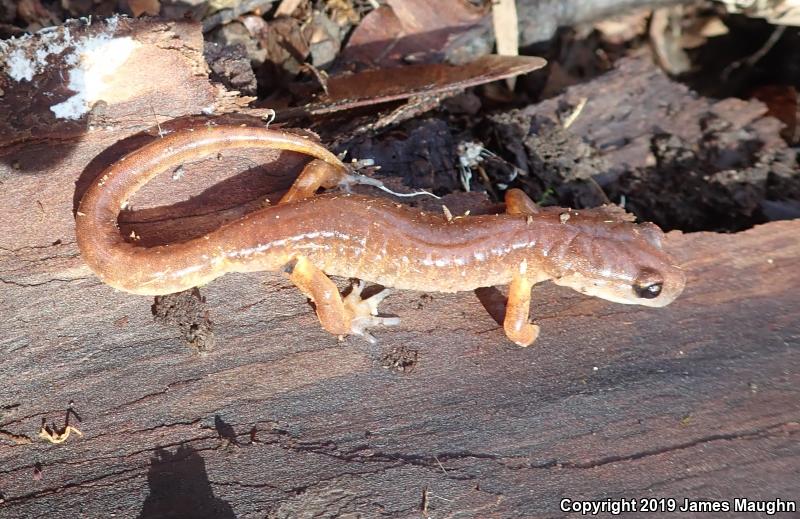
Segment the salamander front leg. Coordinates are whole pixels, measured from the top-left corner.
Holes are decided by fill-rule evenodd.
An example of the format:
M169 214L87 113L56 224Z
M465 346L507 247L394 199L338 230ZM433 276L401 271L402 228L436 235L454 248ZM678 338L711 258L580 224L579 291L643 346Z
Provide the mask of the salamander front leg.
M515 276L509 287L509 291L505 317L503 325L507 337L517 344L524 347L528 346L534 342L538 336L540 330L539 326L529 323L529 317L532 285L530 281L521 276Z
M279 204L290 202L307 198L315 195L316 191L320 188L324 188L329 189L335 187L347 178L347 176L344 166L337 167L319 159L315 159L308 163L285 195L280 199Z
M315 303L318 317L323 328L330 333L337 335L353 334L362 336L372 343L377 341L367 330L378 325L390 326L399 324L399 318L386 318L377 316L377 306L390 292L385 291L366 299L361 298L363 282L356 286L346 298L342 299L337 287L327 276L304 257L299 257L285 268L292 282L309 298Z

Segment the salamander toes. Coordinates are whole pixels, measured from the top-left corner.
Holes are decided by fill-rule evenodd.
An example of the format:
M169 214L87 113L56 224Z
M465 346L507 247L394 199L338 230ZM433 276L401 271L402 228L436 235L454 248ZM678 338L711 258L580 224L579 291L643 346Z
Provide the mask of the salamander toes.
M366 316L354 318L351 322L351 333L362 337L367 340L370 344L376 344L377 340L367 329L379 326L394 326L400 324L400 319L396 317L386 317Z
M518 345L524 347L530 346L538 338L540 331L540 327L537 325L528 323L515 333L513 334L507 334L510 339Z
M389 295L391 294L391 290L386 289L366 299L362 299L361 294L365 285L363 281L358 281L347 296L342 299L346 310L351 315L351 334L362 336L369 342L373 344L378 341L367 330L377 326L394 326L400 324L400 319L397 317L379 317L378 305Z

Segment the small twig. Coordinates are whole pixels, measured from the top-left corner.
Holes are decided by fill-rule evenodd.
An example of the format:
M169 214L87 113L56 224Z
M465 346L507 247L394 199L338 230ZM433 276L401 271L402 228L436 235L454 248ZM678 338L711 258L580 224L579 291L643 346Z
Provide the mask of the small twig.
M447 474L447 472L440 461L437 456L434 456L434 458L444 473L445 474Z
M77 435L82 436L82 433L75 427L68 425L62 430L58 432L55 428L51 428L44 424L43 424L38 434L41 439L48 441L53 444L57 444L64 443L69 437L72 432L76 433Z
M495 0L492 4L492 18L497 50L497 54L501 55L516 56L519 54L519 28L516 0ZM515 86L516 78L512 77L505 80L509 90L513 91Z
M445 217L448 222L451 222L453 219L452 213L446 205L442 205L443 212Z
M488 175L484 169L480 165L476 165L475 168L478 172L484 185L494 199L499 199L498 195L495 190Z
M155 121L158 129L158 133L159 137L163 138L166 134L167 133L163 131L153 106L151 102L148 101L148 103Z
M302 68L311 72L312 73L323 90L324 94L327 96L329 95L328 82L328 74L324 71L317 68L310 64L304 64Z
M370 185L395 196L402 197L410 197L426 195L438 199L442 198L432 193L424 190L408 193L400 193L393 191L385 186L381 181L358 174L351 174L346 176L345 185L352 184Z
M593 177L589 176L587 179L598 191L603 198L606 204L612 204L611 200L608 197L605 192L602 188Z
M567 130L577 119L581 113L588 102L588 98L584 97L579 100L579 101L576 107L566 116L562 122L562 127Z
M268 109L262 117L262 118L265 122L265 127L268 129L270 125L276 118L277 112L273 109Z
M735 61L728 65L723 71L721 75L723 81L727 81L734 70L742 67L743 66L752 67L768 53L780 39L785 31L786 26L782 25L778 25L767 40L756 52L744 59Z
M430 497L432 497L440 499L447 502L454 502L454 500L452 499L445 498L432 493L429 493Z

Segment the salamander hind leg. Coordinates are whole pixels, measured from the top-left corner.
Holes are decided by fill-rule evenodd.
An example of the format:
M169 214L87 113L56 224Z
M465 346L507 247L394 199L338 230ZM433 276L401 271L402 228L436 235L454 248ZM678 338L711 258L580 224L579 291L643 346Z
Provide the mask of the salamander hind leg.
M347 174L344 165L336 166L318 159L315 159L308 163L288 191L281 199L278 204L281 204L307 198L315 195L316 191L321 188L329 189L337 186L347 178Z
M507 337L520 346L526 347L530 345L537 339L540 330L539 326L529 323L529 317L532 285L530 281L521 276L516 276L510 284L505 316L503 325Z
M330 333L337 335L347 335L352 334L361 336L374 344L375 338L368 332L369 328L380 325L387 326L400 324L399 318L377 317L377 306L390 292L385 291L366 299L361 298L363 283L356 285L348 296L343 299L334 283L320 270L304 257L299 257L285 268L291 280L303 293L315 303L317 315L323 328Z

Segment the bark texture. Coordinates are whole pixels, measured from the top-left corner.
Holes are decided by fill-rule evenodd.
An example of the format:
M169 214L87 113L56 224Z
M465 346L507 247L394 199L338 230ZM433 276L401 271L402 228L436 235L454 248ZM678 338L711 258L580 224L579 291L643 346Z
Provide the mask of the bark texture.
M535 346L525 350L510 343L473 294L397 293L381 308L404 319L401 327L378 331L378 347L351 337L341 343L322 330L304 297L279 274L229 275L188 296L191 301L152 308L153 299L118 293L97 281L82 263L73 239L73 210L83 188L107 164L148 137L134 134L153 125L153 106L159 120L180 119L212 105L227 113L238 102L205 80L198 28L152 23L131 28L153 67L163 67L140 97L107 103L102 125L54 120L45 96L24 106L13 103L7 75L2 109L17 118L3 118L0 182L0 517L42 517L54 513L78 517L486 517L559 516L559 499L663 497L790 499L800 484L800 267L800 221L774 222L735 234L670 232L666 245L689 274L685 295L664 310L616 305L552 286L535 288L532 314L543 330ZM192 164L146 187L122 225L152 242L198 233L257 206L286 184L303 161L286 153L271 157L239 155ZM65 413L81 433L55 445L36 437L43 420L63 428ZM199 353L186 345L186 331L213 323L214 345ZM176 94L174 78L184 72L189 79Z

